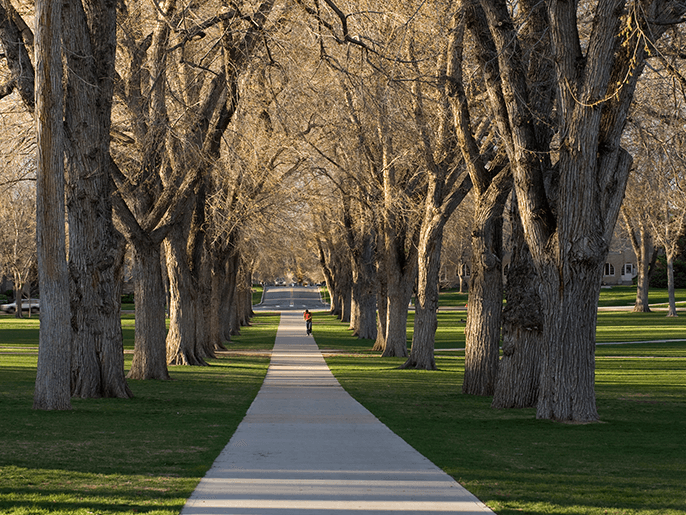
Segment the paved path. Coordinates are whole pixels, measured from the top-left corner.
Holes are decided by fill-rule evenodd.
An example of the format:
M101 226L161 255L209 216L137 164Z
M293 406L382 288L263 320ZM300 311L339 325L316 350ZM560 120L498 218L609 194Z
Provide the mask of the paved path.
M290 312L282 315L270 366L264 384L233 437L184 507L182 515L257 514L261 515L378 514L400 513L404 515L441 513L472 514L493 513L476 498L391 431L344 391L329 370L313 339L306 335L301 313Z
M259 305L252 307L256 311L297 311L301 313L307 308L312 311L323 310L329 310L329 305L322 302L321 294L318 287L266 287L264 291L262 300Z

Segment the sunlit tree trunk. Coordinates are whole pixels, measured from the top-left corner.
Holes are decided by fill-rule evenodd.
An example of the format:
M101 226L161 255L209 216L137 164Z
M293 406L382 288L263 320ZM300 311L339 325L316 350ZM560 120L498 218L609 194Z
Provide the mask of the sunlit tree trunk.
M368 234L361 237L362 241L358 242L355 249L352 249L351 267L353 272L351 293L352 313L355 313L355 318L351 320L350 329L354 330L354 335L360 338L371 339L376 339L377 334L376 313L376 266L374 261L375 251L373 234Z
M171 365L207 365L198 349L196 337L197 310L198 300L194 274L191 270L188 263L189 258L186 247L188 237L181 226L176 226L165 241L165 252L170 283L170 325L166 340L166 355L167 363Z
M650 312L649 301L649 294L650 272L654 262L654 257L656 258L654 242L647 224L643 219L643 213L635 213L623 205L621 212L637 262L637 287L636 298L633 310L635 312Z
M393 232L386 234L385 255L387 304L386 313L386 344L382 357L407 357L407 319L410 300L413 292L416 273L417 269L416 252L412 251L408 257L405 253L404 240L399 238Z
M428 370L437 370L434 356L435 340L435 335L438 323L437 317L439 288L438 283L442 237L432 238L430 243L425 237L420 236L420 246L418 258L418 285L415 306L414 328L412 344L409 358L401 367ZM433 248L427 248L430 244Z
M222 327L221 316L223 303L228 294L227 282L227 259L222 259L211 252L210 255L211 263L210 267L211 281L211 292L209 314L209 326L208 343L213 350L224 350L226 349L222 335Z
M61 3L48 0L37 0L36 5L36 38L35 45L36 67L36 111L37 147L37 243L39 278L42 295L41 325L33 408L44 410L71 410L70 393L71 337L69 289L66 249L64 190L63 104L62 87Z
M82 397L131 397L125 380L122 336L120 321L120 272L123 256L122 243L113 223L109 171L109 148L116 40L116 5L87 0L83 6L80 1L66 2L63 7L63 23L67 70L65 85L65 128L68 141L66 165L67 185L67 208L69 223L69 250L70 293L72 308L72 395Z
M166 338L167 330L166 325L165 302L166 298L163 278L160 245L150 242L134 245L134 282L135 310L135 347L131 366L127 377L133 379L170 379L168 372L166 358Z
M678 316L676 309L675 292L674 267L674 255L675 253L673 249L669 249L666 253L667 274L668 284L668 299L669 301L667 317L674 317Z
M385 267L382 256L377 256L377 304L378 315L377 324L377 336L372 350L384 352L386 346L387 314L388 305L387 294L387 277L385 271Z

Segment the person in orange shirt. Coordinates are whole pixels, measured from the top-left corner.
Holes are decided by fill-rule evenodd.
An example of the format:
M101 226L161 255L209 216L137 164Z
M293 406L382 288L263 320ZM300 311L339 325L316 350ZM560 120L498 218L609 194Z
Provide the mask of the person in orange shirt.
M307 335L311 335L312 333L312 314L306 309L304 313L304 318L306 322L306 325Z

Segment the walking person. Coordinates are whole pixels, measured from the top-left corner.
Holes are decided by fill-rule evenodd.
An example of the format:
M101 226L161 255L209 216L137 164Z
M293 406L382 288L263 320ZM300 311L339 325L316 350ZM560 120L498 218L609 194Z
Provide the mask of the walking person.
M311 335L312 333L312 314L306 309L304 313L304 317L306 324L307 335Z

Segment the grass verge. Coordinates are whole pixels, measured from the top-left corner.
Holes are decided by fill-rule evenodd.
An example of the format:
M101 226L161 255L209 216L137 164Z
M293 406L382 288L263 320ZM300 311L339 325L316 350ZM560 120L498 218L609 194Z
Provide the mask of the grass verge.
M599 348L596 377L597 401L602 423L585 425L569 425L535 420L535 410L492 410L489 398L467 396L460 394L465 359L461 356L437 356L438 372L397 369L404 359L383 359L376 356L353 353L326 358L330 368L346 390L400 436L466 487L499 514L675 515L686 513L686 467L686 442L683 437L686 424L686 344L681 344L680 350L672 349L672 358L647 358L603 356L606 347ZM315 337L333 347L356 349L344 327L330 332L329 325L320 322ZM631 344L634 355L652 356L657 353L654 344Z
M135 396L132 400L108 399L74 399L72 412L44 412L31 410L36 364L36 355L2 353L0 357L0 434L4 435L0 449L0 512L14 515L54 513L67 514L117 514L126 513L177 514L197 484L236 429L261 385L269 363L267 358L235 357L212 360L210 367L170 367L171 381L128 381ZM239 338L265 349L273 345L279 318L257 316L252 326L245 329ZM15 326L16 335L30 342L30 326L25 335ZM3 341L7 338L2 319L0 324L3 328Z
M674 317L666 317L664 312L638 313L619 311L602 311L598 313L596 335L597 341L601 343L614 342L639 342L657 339L686 339L686 316ZM347 352L369 354L374 344L374 340L348 338L351 334L346 325L325 313L315 313L313 322L318 344L322 350L341 350ZM435 348L437 352L453 349L463 349L465 344L464 332L466 317L465 311L438 311L438 327L435 338ZM659 343L653 346L655 355L668 356L672 347L677 350L684 347L684 342ZM414 313L410 312L408 316L407 333L408 349L411 345L414 326ZM607 352L622 353L627 347L622 346L613 351L602 351Z

